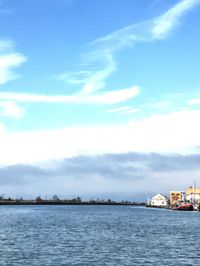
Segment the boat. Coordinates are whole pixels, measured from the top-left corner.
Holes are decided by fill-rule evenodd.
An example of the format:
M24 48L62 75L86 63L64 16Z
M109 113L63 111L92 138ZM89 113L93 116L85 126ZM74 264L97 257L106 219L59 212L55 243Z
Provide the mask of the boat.
M176 205L177 206L172 207L172 210L185 211L193 211L194 209L193 204L191 203L185 202L181 202Z
M194 211L200 211L200 205L198 204L193 204L193 207Z

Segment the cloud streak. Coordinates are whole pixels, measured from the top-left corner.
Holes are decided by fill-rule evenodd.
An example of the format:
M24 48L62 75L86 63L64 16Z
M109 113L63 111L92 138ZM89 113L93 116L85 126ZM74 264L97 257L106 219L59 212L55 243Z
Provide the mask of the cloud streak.
M198 0L185 0L181 1L169 10L163 15L158 18L159 19L154 20L154 26L152 30L153 37L156 38L165 38L170 31L179 24L180 20L181 17L187 12L191 9L193 8L200 3L200 1Z
M75 85L81 84L82 88L79 93L82 95L88 95L91 100L93 97L93 93L106 88L107 84L107 80L112 74L118 70L115 58L115 53L120 50L129 47L131 47L140 42L150 42L166 38L171 31L178 25L183 15L200 3L200 0L184 0L179 2L158 18L125 27L115 32L97 39L89 44L88 48L88 52L82 55L83 62L81 63L86 66L83 70L76 72L69 72L63 73L57 77L63 80L67 83ZM94 70L96 65L98 66L98 70ZM99 65L103 65L100 69ZM133 96L129 95L131 99ZM97 98L98 94L94 97Z
M17 75L14 70L19 67L25 62L27 61L27 58L23 55L14 51L14 45L12 41L10 40L4 40L0 39L0 85L2 85L8 82L9 81L14 80L20 77L20 75Z
M21 103L40 103L38 102L45 103L59 103L92 104L108 104L119 103L127 100L138 95L139 93L139 88L136 86L133 87L116 91L108 91L103 93L88 95L89 94L78 93L75 95L68 96L64 95L44 95L38 94L22 93L4 92L0 92L0 100L7 101L13 101Z
M132 86L128 89L124 89L115 88L115 90L107 90L107 81L112 74L118 70L117 64L115 58L115 53L124 48L133 46L139 42L147 42L165 38L177 25L183 15L200 2L199 0L184 0L179 2L158 18L125 27L115 32L97 39L88 45L88 51L82 55L82 63L85 67L81 70L76 72L68 72L57 75L57 78L64 81L69 84L82 86L79 92L72 95L40 95L24 93L10 93L2 92L0 95L0 99L7 101L25 102L72 103L103 104L114 104L124 102L137 96L140 90L138 86ZM18 53L5 53L0 55L0 84L4 84L10 80L18 78L13 69L20 66L26 59L24 56ZM7 49L12 48L12 42L0 40L0 50L4 51Z
M129 106L124 106L122 107L109 109L105 111L108 113L118 113L123 115L124 114L131 114L136 113L140 110L139 109L133 108Z
M19 78L19 75L18 75L12 70L18 67L27 60L26 59L23 55L22 55L18 53L12 53L8 54L0 55L0 85L7 83L9 81Z
M106 49L112 53L121 49L132 46L139 42L145 42L154 41L158 39L162 39L167 37L170 32L178 25L182 16L197 5L200 4L200 0L182 0L176 4L162 15L160 17L147 21L141 23L135 24L125 27L110 34L100 38L92 42L91 45L102 49Z

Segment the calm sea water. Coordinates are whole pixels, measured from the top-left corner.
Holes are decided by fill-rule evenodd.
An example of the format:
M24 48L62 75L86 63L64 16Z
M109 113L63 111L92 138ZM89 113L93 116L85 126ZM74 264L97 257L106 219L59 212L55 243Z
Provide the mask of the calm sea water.
M0 206L0 265L15 265L26 266L30 265L45 266L50 265L54 266L61 265L112 265L160 265L200 265L200 213L196 212L178 212L167 210L148 209L136 207L118 206Z

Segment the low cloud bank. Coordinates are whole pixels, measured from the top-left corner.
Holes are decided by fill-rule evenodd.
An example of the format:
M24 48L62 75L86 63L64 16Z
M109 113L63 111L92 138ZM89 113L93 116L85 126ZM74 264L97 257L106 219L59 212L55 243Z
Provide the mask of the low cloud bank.
M80 196L84 198L99 197L106 198L110 197L114 199L144 200L153 194L159 192L167 194L169 190L184 189L193 183L194 181L198 183L200 166L200 156L196 154L187 155L175 154L141 153L125 153L123 154L108 154L92 156L78 156L61 160L47 162L43 165L37 166L18 164L0 168L0 176L1 194L22 195L28 194L33 196L42 195L57 195L66 197Z

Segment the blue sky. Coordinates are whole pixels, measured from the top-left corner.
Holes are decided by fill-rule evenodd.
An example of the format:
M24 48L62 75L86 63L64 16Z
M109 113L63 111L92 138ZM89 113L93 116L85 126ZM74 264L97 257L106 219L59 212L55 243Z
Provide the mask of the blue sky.
M185 156L185 160L194 156L195 160L199 153L200 113L200 80L199 76L200 58L199 48L200 44L199 24L200 0L169 1L159 0L124 0L59 0L26 1L0 0L0 168L0 176L3 184L2 193L34 195L36 190L41 188L40 193L53 193L52 186L55 190L55 193L65 195L80 193L84 196L96 195L129 197L140 189L142 195L153 193L155 189L144 189L154 182L159 174L156 169L147 167L155 157L151 154L156 154L163 160L169 160L169 154L174 158ZM194 169L181 171L179 166L173 173L160 173L160 192L175 188L180 189L199 179L196 163ZM119 171L120 178L116 176L116 171L110 171L105 160L109 154L130 158L121 166L117 160L111 161L110 169L116 166ZM64 161L68 166L71 161L82 170L82 162L87 163L82 173L73 172L72 168L63 167ZM20 180L24 173L21 166L25 167L28 180L17 187L15 174L16 168ZM38 178L34 167L52 174L47 184L46 173L41 180L41 172ZM140 177L133 170L127 175L127 165L136 169L146 169ZM70 178L65 178L64 171L51 171L52 163L58 169L65 169L66 173L72 171ZM93 162L99 155L101 159L101 170L98 166L94 172ZM9 183L3 174L9 166ZM139 167L136 159L135 153L140 157ZM181 178L187 171L187 179ZM35 173L35 179L29 178L33 173ZM107 178L104 167L110 174ZM53 183L58 179L60 186ZM176 183L172 177L178 179ZM145 159L141 159L141 153Z

